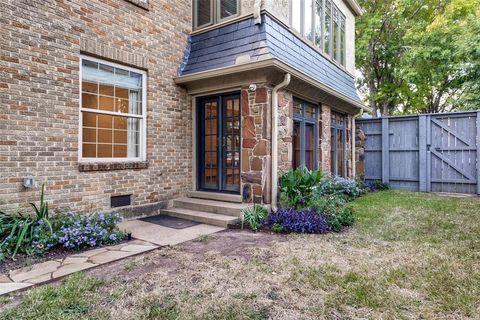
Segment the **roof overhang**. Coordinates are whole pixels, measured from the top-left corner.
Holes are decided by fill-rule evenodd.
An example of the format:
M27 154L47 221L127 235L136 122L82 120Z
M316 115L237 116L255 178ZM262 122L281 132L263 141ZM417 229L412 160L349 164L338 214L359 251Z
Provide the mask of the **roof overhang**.
M221 87L230 88L241 86L249 83L262 81L274 84L280 82L285 73L289 73L292 77L292 81L288 89L305 96L304 92L310 92L313 97L321 102L337 106L347 110L351 113L362 109L370 113L370 108L360 101L352 98L341 93L329 86L314 79L303 72L287 64L274 57L257 61L239 64L232 66L221 68L175 77L174 80L176 84L186 87L189 93L193 95L215 90ZM212 79L214 84L208 84Z
M359 4L356 0L345 0L345 1L347 4L355 14L356 16L360 16L363 15L363 10Z

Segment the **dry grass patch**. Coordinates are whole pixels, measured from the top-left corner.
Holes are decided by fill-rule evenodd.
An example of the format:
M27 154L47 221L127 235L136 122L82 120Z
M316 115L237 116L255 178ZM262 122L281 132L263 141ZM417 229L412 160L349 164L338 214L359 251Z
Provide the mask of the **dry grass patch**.
M342 234L281 236L235 231L220 233L208 239L202 239L122 261L70 278L62 285L39 288L24 295L22 304L0 315L0 319L171 319L352 319L360 318L377 319L457 319L476 318L480 312L480 268L479 263L480 203L478 199L454 199L427 195L389 191L365 196L354 203L358 214L358 222L353 228Z

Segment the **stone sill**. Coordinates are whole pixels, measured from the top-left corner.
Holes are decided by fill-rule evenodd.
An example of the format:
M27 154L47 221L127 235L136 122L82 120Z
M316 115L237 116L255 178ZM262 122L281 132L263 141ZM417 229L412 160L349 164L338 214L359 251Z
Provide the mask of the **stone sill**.
M106 171L125 170L133 170L148 169L148 161L134 161L132 162L91 162L79 163L78 167L80 172Z
M149 0L124 0L130 3L148 11L150 10L149 5Z

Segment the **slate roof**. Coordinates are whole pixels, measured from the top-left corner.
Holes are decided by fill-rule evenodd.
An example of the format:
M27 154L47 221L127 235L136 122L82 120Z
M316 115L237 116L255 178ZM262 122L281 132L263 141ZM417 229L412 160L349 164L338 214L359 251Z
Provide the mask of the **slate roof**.
M182 63L179 69L180 76L206 71L223 67L234 66L237 56L249 55L252 62L271 57L275 57L287 64L301 71L312 78L361 103L356 91L354 78L348 73L337 66L301 40L292 32L267 15L262 15L262 24L256 26L253 18L245 20L190 37L188 46Z

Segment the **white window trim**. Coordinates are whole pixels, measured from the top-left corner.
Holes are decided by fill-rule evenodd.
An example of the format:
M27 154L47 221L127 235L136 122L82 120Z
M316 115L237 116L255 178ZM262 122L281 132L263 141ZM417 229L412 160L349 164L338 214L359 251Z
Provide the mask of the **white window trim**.
M147 138L146 134L147 130L147 75L146 71L119 64L85 55L80 55L79 70L79 121L78 144L78 158L80 163L114 163L137 162L146 161L146 146ZM82 64L83 60L87 60L111 66L138 73L142 75L142 115L137 115L106 111L86 108L82 108ZM83 158L83 112L90 112L98 114L103 114L119 116L127 116L131 118L136 118L141 119L140 132L140 138L141 140L139 145L140 149L139 153L141 157L127 158Z
M240 16L241 8L241 0L236 0L237 4L237 14L221 19L220 14L220 7L221 5L220 0L210 0L211 11L210 14L210 20L208 23L198 26L198 9L197 11L198 4L198 0L192 0L193 2L192 9L193 7L193 30L196 31L209 27L213 25L222 23L230 20Z
M303 41L320 52L331 61L346 71L346 47L347 49L346 40L347 38L345 33L344 45L345 51L345 65L339 58L338 60L333 56L334 52L333 47L333 36L334 10L336 9L339 14L339 27L337 33L340 38L340 21L342 18L346 21L346 17L340 8L335 4L333 0L329 0L332 6L330 13L331 20L330 31L330 48L329 52L325 52L325 38L324 40L325 28L326 0L322 0L322 22L321 20L322 28L321 43L320 47L316 45L315 40L316 35L315 24L316 17L315 16L317 1L315 0L301 0L300 7L301 13L300 17L301 21L301 30L296 30L293 26L293 0L289 0L289 27L296 35L300 36ZM310 39L305 36L305 1L312 1L313 5L312 16L312 35L313 39ZM340 42L336 45L338 46L337 50L340 50ZM346 26L344 30L346 33Z

